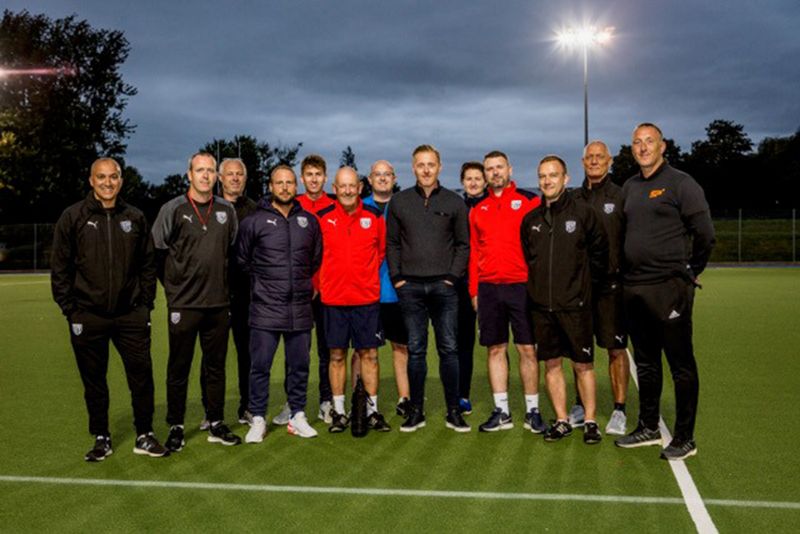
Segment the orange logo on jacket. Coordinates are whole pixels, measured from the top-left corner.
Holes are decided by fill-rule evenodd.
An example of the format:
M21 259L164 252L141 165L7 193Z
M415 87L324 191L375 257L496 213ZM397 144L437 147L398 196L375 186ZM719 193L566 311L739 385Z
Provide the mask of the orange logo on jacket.
M649 198L652 199L656 198L662 195L666 190L664 187L663 189L659 189L651 190L649 193Z

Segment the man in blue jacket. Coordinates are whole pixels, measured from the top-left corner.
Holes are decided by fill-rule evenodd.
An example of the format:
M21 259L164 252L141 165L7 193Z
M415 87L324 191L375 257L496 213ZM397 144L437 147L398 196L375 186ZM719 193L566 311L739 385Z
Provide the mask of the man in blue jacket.
M256 213L243 222L237 241L237 262L244 271L250 273L251 283L250 325L251 331L250 345L251 361L249 410L253 416L251 427L245 438L246 443L260 443L266 434L266 410L268 402L271 365L281 337L284 339L286 363L286 388L291 417L287 427L289 433L304 438L316 437L317 433L308 423L305 410L309 368L310 333L313 325L311 304L313 293L312 277L321 264L322 243L319 225L315 216L304 210L295 198L297 194L297 179L293 169L281 164L272 171L269 184L271 197L260 200Z

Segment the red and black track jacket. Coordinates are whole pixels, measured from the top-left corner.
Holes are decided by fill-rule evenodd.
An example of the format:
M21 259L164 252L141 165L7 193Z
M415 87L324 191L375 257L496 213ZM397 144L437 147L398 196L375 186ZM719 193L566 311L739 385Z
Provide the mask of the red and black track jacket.
M323 193L321 197L316 200L312 200L307 194L298 195L296 199L300 204L303 209L315 215L316 216L318 212L336 203L335 197L325 193Z
M379 269L385 255L386 241L385 223L380 210L371 206L364 205L359 198L357 209L349 216L338 201L317 213L323 238L323 257L320 271L320 296L323 304L335 306L351 306L372 304L378 302L380 297Z
M470 296L476 296L479 281L498 284L524 283L528 276L528 269L522 252L519 229L523 217L541 203L539 197L528 191L518 189L513 181L497 196L492 192L472 209L469 216L470 230L469 289Z

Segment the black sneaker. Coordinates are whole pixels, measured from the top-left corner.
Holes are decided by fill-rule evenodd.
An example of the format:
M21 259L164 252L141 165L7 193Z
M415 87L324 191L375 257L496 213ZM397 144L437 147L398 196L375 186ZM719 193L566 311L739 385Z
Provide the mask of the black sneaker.
M421 409L413 406L405 421L401 424L400 429L401 432L414 432L420 428L425 427L426 425L425 415Z
M683 441L674 438L669 445L661 451L660 457L665 460L674 461L683 460L698 453L696 443L692 440Z
M601 442L602 438L598 425L595 421L586 421L584 428L583 441L587 444L597 444Z
M375 431L384 432L388 432L392 429L386 422L384 418L381 414L377 412L373 412L368 418L367 423L368 428Z
M156 458L159 457L169 456L169 450L158 442L153 432L148 432L137 437L133 451L134 454L145 455Z
M525 416L524 428L529 430L533 433L539 434L546 431L547 427L538 408L532 408Z
M655 445L660 445L661 441L660 429L649 429L640 421L635 430L631 433L616 440L615 441L615 445L622 448L632 448Z
M238 423L249 426L252 422L253 417L249 410L240 410L238 416Z
M501 430L508 430L513 428L514 426L511 416L503 412L501 408L495 408L487 421L479 426L479 431L484 432L495 432Z
M408 417L412 409L411 403L409 399L405 397L401 397L398 401L396 408L396 414L404 418Z
M113 453L111 440L110 436L96 435L95 442L93 448L85 454L85 460L88 462L98 462L102 461Z
M345 414L340 414L334 410L332 413L332 422L328 429L329 433L339 433L344 432L348 428L349 424L349 419Z
M548 442L553 442L558 441L565 437L569 436L572 432L572 427L568 421L561 420L557 421L544 432L544 440Z
M233 446L238 445L242 442L240 437L232 433L228 426L224 422L221 421L214 423L213 422L208 432L207 442L220 443L227 446Z
M457 405L456 407L449 409L446 418L446 427L460 433L467 433L471 431L471 427L467 424L462 415L460 408Z
M165 447L172 452L179 452L185 445L183 425L172 425L169 432L168 437L165 443Z

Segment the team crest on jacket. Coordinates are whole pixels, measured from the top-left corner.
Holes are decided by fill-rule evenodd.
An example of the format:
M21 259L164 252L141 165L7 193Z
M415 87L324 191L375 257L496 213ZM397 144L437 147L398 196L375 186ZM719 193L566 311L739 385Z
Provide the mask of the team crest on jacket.
M170 315L170 320L172 324L177 324L180 322L181 318L181 313L179 312L171 312Z
M79 336L82 334L83 330L83 324L81 323L72 323L71 325L71 329L73 333L75 336Z
M605 203L603 207L604 213L609 214L613 213L615 208L615 204L613 203Z
M120 227L124 233L130 233L132 229L132 224L130 220L125 220L120 222Z
M576 221L574 220L567 220L565 224L565 228L566 232L571 234L572 233L576 230Z
M514 210L518 210L520 209L522 205L522 201L520 199L516 199L511 201L510 205L513 211Z
M218 211L216 212L215 213L216 219L220 224L224 224L226 223L228 219L227 212L223 211Z
M371 226L371 219L368 217L364 217L360 218L360 224L363 229L369 229Z
M298 225L302 228L306 228L308 225L308 219L304 216L299 216L298 215L297 220Z

